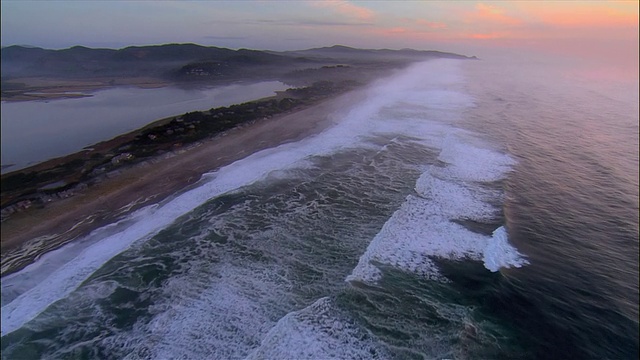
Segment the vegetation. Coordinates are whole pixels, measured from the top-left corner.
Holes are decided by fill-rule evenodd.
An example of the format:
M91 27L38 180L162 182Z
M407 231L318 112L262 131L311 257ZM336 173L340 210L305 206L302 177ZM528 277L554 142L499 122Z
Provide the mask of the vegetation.
M27 100L54 97L85 96L81 93L69 94L70 89L82 91L83 84L73 85L73 79L94 81L103 84L113 85L118 81L140 77L168 80L173 83L199 81L210 85L245 79L258 80L279 80L296 87L271 98L205 111L190 112L94 146L92 150L88 150L43 163L22 171L3 175L1 183L1 205L3 219L17 209L46 202L60 196L69 196L77 186L83 187L119 168L215 135L238 126L313 104L332 95L366 83L393 69L418 61L436 57L468 58L462 55L429 51L403 50L377 50L357 49L341 46L284 52L257 51L245 49L235 50L191 44L168 44L156 46L134 46L121 49L92 49L80 46L59 50L14 46L1 49L2 99ZM72 81L71 85L58 88L62 78ZM38 81L29 83L29 79L41 77L54 81ZM34 91L47 94L34 95Z
M115 141L108 151L77 153L74 158L44 170L12 173L2 176L1 186L3 214L4 219L19 208L17 204L26 201L37 205L58 197L58 193L64 193L66 197L77 184L85 184L121 167L137 163L147 158L167 152L215 135L241 125L269 118L275 115L312 105L332 95L351 89L360 84L354 81L331 82L327 81L320 81L306 87L289 89L275 97L224 107L213 108L207 111L188 112L169 120L138 130L134 136L125 136L123 141Z

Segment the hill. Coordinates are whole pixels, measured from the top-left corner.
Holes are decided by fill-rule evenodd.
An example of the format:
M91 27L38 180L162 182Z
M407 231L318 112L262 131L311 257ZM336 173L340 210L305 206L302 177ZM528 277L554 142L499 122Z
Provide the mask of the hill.
M259 74L277 76L295 70L318 67L338 62L349 64L368 62L407 62L436 57L455 58L468 58L462 55L433 51L372 49L357 49L339 45L305 50L280 52L243 49L238 50L193 44L166 44L149 46L133 46L120 49L97 49L78 46L60 50L54 50L14 45L1 48L1 71L3 80L30 77L44 77L74 79L113 77L152 77L180 81L253 77Z

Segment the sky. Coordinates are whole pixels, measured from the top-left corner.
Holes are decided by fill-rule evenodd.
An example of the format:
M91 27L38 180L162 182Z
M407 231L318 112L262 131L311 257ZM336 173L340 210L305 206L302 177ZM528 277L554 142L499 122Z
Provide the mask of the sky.
M580 57L598 55L638 62L638 0L621 1L366 1L329 0L313 1L124 1L115 0L47 1L1 0L1 46L18 44L57 49L80 45L91 47L121 48L126 46L171 43L194 43L221 47L275 50L297 50L338 44L362 48L408 48L457 52L467 55L477 55L502 49L522 49Z

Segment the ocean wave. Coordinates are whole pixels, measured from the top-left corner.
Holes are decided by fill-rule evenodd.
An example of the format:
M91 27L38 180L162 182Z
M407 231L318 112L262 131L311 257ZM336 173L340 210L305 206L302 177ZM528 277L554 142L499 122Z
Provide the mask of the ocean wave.
M260 344L246 359L250 360L265 359L384 359L389 357L386 350L374 336L359 327L351 320L341 315L330 298L324 297L304 309L287 314L269 331Z
M528 263L507 241L507 230L500 226L491 237L471 231L453 221L470 220L482 223L495 222L499 217L499 210L491 204L492 200L500 197L500 193L486 185L503 179L515 162L507 155L486 147L480 147L481 141L473 138L450 135L442 143L443 147L438 158L444 166L430 166L416 181L416 195L409 197L384 225L361 257L356 267L346 280L372 282L379 280L383 274L377 264L388 265L436 280L445 281L432 258L441 258L453 260L483 260L486 268L495 272L501 267L519 267Z

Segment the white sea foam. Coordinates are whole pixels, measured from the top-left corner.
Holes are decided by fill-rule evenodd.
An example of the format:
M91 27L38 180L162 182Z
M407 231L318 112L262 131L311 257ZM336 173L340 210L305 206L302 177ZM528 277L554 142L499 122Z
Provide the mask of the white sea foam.
M440 153L438 159L449 165L439 169L439 176L461 181L490 182L502 179L515 163L508 155L486 148L473 145L479 140L468 136L450 135L445 139Z
M332 302L328 298L324 298L301 310L291 312L291 300L289 292L288 280L278 275L283 270L276 263L266 267L262 264L235 266L228 262L221 262L219 266L205 266L182 276L172 277L162 288L163 296L148 310L155 315L148 323L145 319L135 324L132 331L117 333L101 342L109 349L112 345L118 351L124 351L129 354L125 359L153 358L164 359L196 359L200 358L223 359L238 359L246 356L250 359L348 358L372 358L369 349L376 349L377 354L383 354L382 350L376 347L374 339L362 340L362 332L350 319L342 317ZM189 267L198 267L197 259Z
M286 315L269 331L260 344L246 359L250 360L265 359L373 359L388 358L386 352L372 336L356 326L352 321L339 317L330 298L321 298L307 308Z
M450 181L443 180L433 176L434 172L439 172L439 168L430 167L428 171L422 174L417 181L415 189L418 194L427 201L423 206L434 216L440 216L448 218L464 218L479 221L489 219L493 217L497 211L486 202L487 194L476 189L470 189L463 184Z
M158 229L153 222L143 221L153 213L153 206L135 213L133 217L140 217L140 220L124 232L118 233L88 247L72 260L59 267L43 280L19 296L1 309L2 316L1 331L3 336L17 329L43 311L52 303L66 296L108 260L128 247L133 240L148 236ZM168 221L166 216L163 221Z
M382 274L374 264L376 262L389 265L435 279L442 279L436 267L430 258L435 257L454 259L462 259L467 258L479 260L486 245L486 237L469 231L438 213L442 206L433 201L410 196L400 209L395 212L376 236L360 259L352 274L347 277L348 281L355 280L371 282L378 280Z
M438 158L444 166L429 166L416 182L415 190L418 196L409 196L405 202L384 225L360 259L356 267L346 279L372 282L378 280L382 274L377 264L391 266L435 279L444 280L432 260L434 257L458 260L465 258L479 260L491 253L489 259L500 259L488 266L506 266L524 263L508 246L506 235L492 238L469 231L451 220L492 221L500 211L489 203L501 195L494 190L489 190L484 184L503 179L515 163L508 155L492 149L474 134L454 127L453 121L460 116L460 112L474 103L464 93L453 90L460 79L456 76L445 76L438 85L450 88L438 91L422 91L430 97L422 105L430 110L437 109L439 116L448 120L431 129L422 129L414 134L427 140L427 144L440 150ZM416 102L415 97L404 97ZM403 79L409 83L415 80Z
M380 279L381 273L375 263L381 263L436 279L444 280L432 260L433 257L459 260L464 258L479 260L489 251L493 252L492 259L502 256L506 257L498 266L521 264L516 255L499 254L501 250L509 251L506 241L506 235L492 238L470 231L451 221L458 220L491 221L499 211L486 202L496 195L495 192L483 188L481 183L498 180L510 170L509 165L513 163L509 157L491 150L467 144L454 143L451 137L443 142L444 146L439 158L448 163L443 167L430 166L416 181L416 191L419 196L409 196L405 202L385 224L362 256L352 274L347 277L348 281L355 280L372 282Z
M252 269L241 269L226 265L227 267L213 286L208 285L211 279L204 278L194 279L188 276L171 279L164 287L167 299L150 310L157 313L149 323L139 327L139 331L133 334L121 334L139 339L137 347L143 346L149 349L152 358L164 359L183 358L193 359L200 358L225 359L240 358L244 356L255 346L274 323L272 310L266 303L277 302L280 292L268 290L274 284L257 274L252 277Z
M518 268L530 263L512 246L508 242L508 237L506 229L504 227L500 227L494 231L492 237L489 241L484 253L483 259L484 265L490 271L495 272L502 268L507 268L514 267Z
M95 271L116 255L125 250L135 242L149 238L172 223L179 217L191 211L209 199L265 178L271 171L290 167L314 152L313 141L310 146L301 147L296 144L289 144L259 152L223 168L211 175L209 181L181 195L159 207L146 207L125 221L133 223L124 230L103 239L87 248L73 259L54 271L49 276L2 308L1 332L3 336L17 329L43 311L52 303L66 296L78 286Z
M377 281L382 275L376 263L388 265L434 279L444 280L432 260L433 257L457 260L465 259L484 260L486 268L494 272L501 267L520 266L526 264L518 252L508 244L506 232L502 226L490 237L475 233L450 220L458 220L491 221L498 211L487 202L495 192L483 189L480 183L498 180L509 171L509 165L513 163L508 156L466 144L452 144L450 139L441 158L450 162L444 167L430 166L416 182L416 191L419 196L409 196L405 202L384 225L361 257L356 267L346 280L350 281L354 280L372 282Z
M191 211L209 199L265 178L271 171L290 167L312 153L311 148L299 153L291 148L295 145L283 145L283 146L259 152L221 169L213 175L209 181L193 189L158 207L153 206L142 209L125 221L133 223L118 233L109 236L90 246L73 259L56 270L45 279L6 305L2 306L2 335L12 332L42 312L52 303L66 296L94 272L112 258L128 248L135 242L147 239L172 223L179 217Z
M420 138L431 143L460 131L440 121L450 121L457 116L452 109L470 107L471 99L455 87L461 82L461 73L456 61L432 61L417 65L367 90L366 99L334 115L336 124L319 135L301 141L258 152L204 177L202 185L180 195L158 207L147 207L125 221L127 226L90 245L71 260L52 272L48 277L2 307L2 335L14 331L46 309L52 303L65 297L110 259L135 243L149 238L185 214L212 198L266 178L272 171L302 166L308 156L329 154L345 148L363 145L368 136L379 133L392 133ZM412 230L406 219L425 221L424 212L417 204L409 203L388 226L388 233L397 236L407 235L402 247L405 255L393 255L388 243L392 236L380 236L382 255L370 254L371 259L395 259L427 254L433 249L438 249L437 253L475 256L476 251L464 251L447 244L446 239L452 236L465 244L473 242L463 235L465 230L447 223L443 217L427 216L426 221L432 221L430 229L417 226L418 230ZM486 167L475 166L478 162L464 153L455 143L441 154L443 161L453 165L446 168L440 179L467 178L478 173L485 174ZM391 118L385 116L384 110L393 108L394 104L411 107L412 115L400 114ZM470 218L486 212L479 204L476 198L465 200L473 211L467 213ZM427 260L415 259L406 264L425 272ZM425 242L415 242L431 231L438 235ZM443 199L447 196L430 193L424 189L423 195ZM456 209L438 199L439 209ZM429 205L428 215L438 210ZM485 165L491 166L496 161L485 161ZM433 118L422 118L429 113ZM481 180L493 178L485 175ZM449 189L450 194L458 191ZM458 156L462 152L465 156Z

